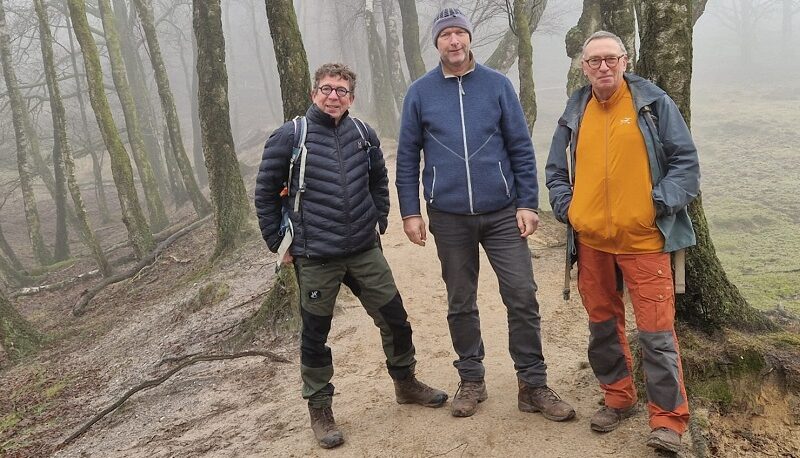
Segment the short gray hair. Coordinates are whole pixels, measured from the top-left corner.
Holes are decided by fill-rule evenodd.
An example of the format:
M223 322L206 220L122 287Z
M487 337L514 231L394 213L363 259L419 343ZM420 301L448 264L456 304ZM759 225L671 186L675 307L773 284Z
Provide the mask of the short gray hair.
M585 58L585 50L589 43L595 40L608 38L613 40L617 43L621 50L623 54L627 55L627 51L623 42L620 37L613 33L604 30L600 30L595 32L586 39L582 47L582 57Z

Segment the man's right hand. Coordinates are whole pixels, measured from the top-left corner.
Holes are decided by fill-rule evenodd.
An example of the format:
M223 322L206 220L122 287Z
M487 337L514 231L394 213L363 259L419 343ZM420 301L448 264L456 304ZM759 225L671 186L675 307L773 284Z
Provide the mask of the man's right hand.
M427 238L425 222L422 216L412 216L403 220L403 229L408 238L413 243L424 247Z

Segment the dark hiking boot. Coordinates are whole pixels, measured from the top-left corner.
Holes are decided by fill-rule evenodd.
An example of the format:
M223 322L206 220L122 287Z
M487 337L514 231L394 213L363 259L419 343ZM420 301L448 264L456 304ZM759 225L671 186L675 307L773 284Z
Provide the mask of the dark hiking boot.
M472 415L476 412L478 403L485 401L488 397L486 386L484 381L466 381L462 380L451 404L451 412L453 416L460 417L468 417Z
M416 379L413 374L404 380L394 380L396 398L397 404L417 404L428 407L442 407L448 398L447 394L440 390L432 388Z
M574 418L575 414L575 410L569 404L564 401L551 389L545 385L540 387L532 387L519 380L518 407L520 411L533 413L540 412L547 419L553 421L565 421Z
M638 409L636 404L635 404L626 408L617 409L604 406L597 411L592 417L590 423L591 429L598 432L610 432L617 428L622 420L631 417L636 413Z
M646 445L653 448L669 452L676 453L681 450L681 436L676 432L670 429L662 427L652 430L647 441Z
M336 425L331 407L317 408L309 406L309 411L311 422L311 426L319 445L323 448L329 449L341 445L344 441L343 435Z

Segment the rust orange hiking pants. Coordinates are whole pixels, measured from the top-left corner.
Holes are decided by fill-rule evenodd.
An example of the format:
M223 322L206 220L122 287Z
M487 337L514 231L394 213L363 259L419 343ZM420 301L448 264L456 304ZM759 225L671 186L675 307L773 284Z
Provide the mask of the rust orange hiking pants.
M689 414L678 344L674 329L675 299L669 253L616 255L596 250L578 243L578 288L589 317L590 337L588 352L589 362L605 394L605 404L612 408L626 408L637 402L637 395L632 376L631 354L625 332L625 314L622 292L617 289L617 271L621 272L623 281L627 286L633 307L641 346L651 429L666 427L681 434L686 430Z

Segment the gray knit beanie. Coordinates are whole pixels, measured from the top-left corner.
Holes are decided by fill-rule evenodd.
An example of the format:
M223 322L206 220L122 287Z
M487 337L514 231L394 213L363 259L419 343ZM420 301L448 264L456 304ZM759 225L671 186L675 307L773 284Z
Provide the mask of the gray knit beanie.
M453 8L445 8L436 15L433 22L432 31L432 35L434 47L437 47L437 43L438 37L443 30L449 27L458 27L464 29L469 35L472 41L472 25L469 20L459 9Z

